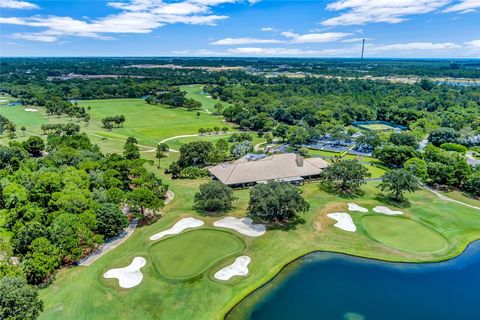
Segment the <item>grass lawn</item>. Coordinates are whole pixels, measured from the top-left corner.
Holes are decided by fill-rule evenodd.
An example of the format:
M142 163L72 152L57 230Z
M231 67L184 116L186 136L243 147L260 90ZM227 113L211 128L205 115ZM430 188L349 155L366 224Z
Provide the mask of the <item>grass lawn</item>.
M358 127L368 130L376 131L383 130L381 131L388 130L392 130L396 128L385 124L363 124L365 125L361 125Z
M362 218L363 225L368 235L375 240L392 247L402 250L412 252L436 252L444 250L448 245L445 239L435 231L428 227L420 223L410 219L401 217L396 217L377 215L367 215Z
M411 206L399 209L405 212L405 218L421 223L444 237L447 244L444 250L436 252L411 252L399 249L388 243L373 240L362 226L362 213L352 213L353 222L358 226L356 233L345 232L333 226L336 222L325 215L332 212L345 212L349 201L371 209L382 202L377 198L376 181L363 186L364 195L354 199L344 198L322 191L316 183L305 184L301 189L312 208L303 216L305 222L288 231L268 229L266 235L256 238L241 237L246 246L240 254L249 256L253 259L249 266L250 273L248 277L236 277L227 282L220 283L211 279L213 274L223 267L232 263L236 255L225 258L205 272L186 282L166 280L151 261L153 244L148 238L155 233L167 229L182 217L193 216L205 220L207 228L211 228L216 218L199 216L193 209L193 196L200 184L209 180L171 180L165 177L176 197L165 209L161 219L153 225L138 228L125 243L108 253L88 267L74 267L61 270L52 285L40 291L45 303L45 310L40 319L166 319L173 320L194 319L203 320L222 319L224 314L238 301L273 277L287 263L303 255L316 250L326 250L386 260L420 262L444 260L456 256L472 241L480 238L480 211L442 200L424 189L408 197ZM103 279L102 274L108 269L129 264L135 256L147 257L147 264L142 270L144 278L140 286L130 289L120 289L116 282ZM248 204L248 190L239 190L234 192L239 198L229 215L240 217L245 215ZM409 227L406 231L412 237L423 237L426 228Z
M181 145L184 144L196 141L208 141L214 143L220 139L224 139L228 141L228 138L234 133L227 133L225 134L221 133L219 134L215 134L199 136L191 137L185 137L174 139L167 141L168 146L175 150L179 150ZM256 133L249 133L252 137L252 141L251 141L254 146L259 143L265 142L265 139L261 138L260 139ZM233 145L235 143L229 143L229 145Z
M178 135L198 133L198 128L212 128L216 126L222 127L227 126L233 131L231 124L223 122L222 118L204 113L197 117L195 113L182 108L170 108L157 105L150 105L141 99L112 99L110 100L87 100L79 101L79 105L84 107L91 106L91 120L88 126L80 122L81 130L89 135L93 142L98 144L106 152L121 152L124 142L128 136L135 136L140 144L145 146L144 150L155 147L157 143L163 139ZM0 113L15 123L17 127L26 126L28 134L42 134L40 126L45 123L65 123L70 122L70 117L46 117L44 110L40 107L38 112L32 112L24 111L24 107L19 106L0 107ZM127 118L123 128L115 128L110 131L103 128L101 120L105 117L122 114ZM10 141L4 134L0 139L0 143L6 144ZM19 140L23 140L22 133L18 130Z
M380 178L385 173L387 169L382 165L380 161L372 157L352 155L353 154L344 154L341 159L356 160L366 163L366 167L371 174L371 178ZM309 149L309 156L315 156L324 157L326 161L330 161L327 159L339 156L344 153L333 152L331 151L313 149Z
M318 250L332 251L385 260L419 262L444 260L459 255L470 241L480 239L480 211L440 199L425 189L408 196L411 206L399 209L405 212L405 220L413 222L404 228L411 238L431 237L431 233L440 234L445 240L444 250L422 252L406 251L402 240L380 242L372 239L372 230L363 227L362 214L352 213L353 222L359 227L354 234L334 227L335 222L325 215L334 212L345 212L349 201L370 209L383 203L377 195L376 182L370 182L363 187L364 195L351 199L327 193L315 183L308 183L301 187L303 195L310 204L310 210L303 216L304 222L287 231L269 229L264 236L253 238L228 234L227 238L218 238L218 231L213 238L207 230L193 231L157 242L150 241L149 236L167 229L182 217L198 217L205 221L208 231L219 217L200 216L193 208L193 198L200 185L210 180L174 180L163 174L163 169L178 157L178 153L171 153L161 162L162 169L146 165L166 182L175 194L174 200L165 208L160 219L152 225L139 227L128 240L87 267L69 267L59 271L54 282L40 292L46 308L40 319L100 319L104 320L131 319L205 320L222 319L224 314L241 299L276 275L284 265L305 254ZM82 126L83 131L106 152L120 152L127 136L136 136L144 152L155 146L158 141L173 136L198 133L198 129L225 125L221 118L203 113L197 119L195 112L149 105L139 99L80 101L81 106L91 106L91 122L88 127ZM131 289L121 289L115 280L103 279L103 273L109 269L128 265L137 256L146 257L147 264L142 270L144 277L140 285ZM41 134L40 124L50 122L68 122L68 118L46 117L43 111L27 113L21 106L13 107L0 107L0 112L20 126L25 125L29 134ZM237 277L222 283L212 280L213 273L232 263L240 251L251 258L248 277ZM249 190L238 190L234 192L238 199L229 215L243 218L247 213ZM123 114L126 118L125 127L107 131L100 126L102 117ZM189 264L187 257L172 250L178 247L205 258L197 259L198 264ZM172 281L165 277L188 276L196 274L194 278L184 281ZM152 160L154 153L142 152L144 157ZM178 259L177 264L167 264L168 259ZM0 137L0 143L9 143L7 137ZM386 226L391 221L382 219ZM205 139L214 139L219 137L209 136ZM378 221L377 229L382 229Z
M175 280L187 280L200 275L221 260L241 251L245 248L245 244L240 238L229 232L213 229L201 229L191 231L159 241L153 245L150 251L152 261L158 269L160 274L168 279Z
M463 202L471 205L480 207L480 199L477 199L470 196L461 191L457 190L446 191L436 190L446 196L455 200Z
M11 102L16 101L17 101L17 99L9 95L4 94L0 94L0 106L2 106L6 105Z
M186 98L194 99L198 101L202 104L203 109L213 113L215 112L214 105L219 102L226 107L231 105L218 99L214 99L208 94L202 94L204 85L202 84L193 84L191 85L186 85L180 86L180 90L187 92Z

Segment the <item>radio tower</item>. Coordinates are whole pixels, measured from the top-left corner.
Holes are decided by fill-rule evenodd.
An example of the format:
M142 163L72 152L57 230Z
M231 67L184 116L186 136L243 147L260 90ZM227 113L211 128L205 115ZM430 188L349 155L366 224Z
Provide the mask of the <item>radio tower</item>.
M363 64L364 52L365 43L365 39L362 39L362 44L361 59L361 64Z

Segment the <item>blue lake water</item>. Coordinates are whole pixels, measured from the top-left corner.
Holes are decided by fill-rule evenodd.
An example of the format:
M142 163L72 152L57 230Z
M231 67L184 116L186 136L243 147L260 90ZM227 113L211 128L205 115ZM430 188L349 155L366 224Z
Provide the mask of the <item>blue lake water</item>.
M475 242L460 256L447 262L427 264L408 264L388 263L330 253L314 253L291 264L266 286L252 294L235 308L226 319L233 320L281 320L285 319L294 320L432 320L480 320L480 242Z

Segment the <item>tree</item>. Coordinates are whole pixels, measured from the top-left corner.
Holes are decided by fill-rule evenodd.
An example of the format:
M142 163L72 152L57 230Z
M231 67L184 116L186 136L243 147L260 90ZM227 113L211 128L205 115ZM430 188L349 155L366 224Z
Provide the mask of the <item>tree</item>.
M206 129L204 128L200 128L199 127L198 132L200 135L204 135L206 133Z
M221 129L224 134L226 134L229 130L229 128L225 126L223 127L221 128L223 129Z
M110 238L115 236L126 227L128 226L128 220L127 218L116 204L110 203L102 203L96 211L96 221L97 219L96 231L101 234L105 235L105 237Z
M433 144L433 145L437 147L445 143L456 143L460 137L460 133L456 130L451 128L443 127L435 130L431 132L428 138L429 142Z
M41 138L37 136L32 136L22 143L24 149L28 152L33 156L36 157L41 156L42 152L45 148L45 144L42 138Z
M250 197L248 209L251 217L266 223L281 224L295 222L298 218L298 214L307 212L310 206L301 195L301 191L296 187L290 184L271 181L265 184L258 184L250 189Z
M131 207L135 209L139 209L141 214L145 216L145 210L148 209L155 211L163 206L163 201L157 197L153 191L149 189L143 188L137 188L128 194L128 198L127 200L131 206Z
M303 127L295 126L296 127L292 127L289 129L287 138L288 142L294 146L299 146L305 143L309 140L309 135L308 130Z
M233 190L229 187L218 181L212 181L205 184L200 185L200 191L195 194L194 203L196 208L211 213L224 212L230 210L232 206L233 201L237 200L238 198L234 196Z
M270 144L273 142L273 137L272 133L269 132L265 134L264 137L267 143Z
M180 156L178 161L178 165L182 168L200 165L198 166L206 165L208 162L210 153L214 150L214 146L211 142L205 141L197 141L184 144L180 147Z
M367 168L356 160L339 160L341 161L334 162L323 170L321 177L323 181L332 186L342 193L351 194L358 192L361 185L366 183L366 179L371 176Z
M377 147L374 151L373 156L377 158L385 164L392 167L397 167L402 166L404 162L411 158L416 157L420 157L420 153L413 148L409 146L402 146L404 145L397 146L388 144L381 147Z
M224 107L220 102L216 102L218 103L215 103L214 108L216 116L217 115L221 115L223 111Z
M376 132L372 131L364 131L361 136L357 137L355 141L356 143L356 149L367 150L373 150L382 144L382 139L380 135Z
M480 195L480 174L478 171L470 176L465 184L465 187L464 187L467 192L476 197L479 197Z
M50 236L52 243L61 250L62 257L65 262L72 262L78 260L87 251L93 248L97 244L101 242L101 237L94 235L93 231L86 225L86 220L87 216L80 214L63 213L56 217L49 228Z
M417 149L419 144L415 135L409 132L402 132L398 133L392 133L389 138L389 142L397 146L408 146Z
M125 158L130 160L139 159L140 157L140 153L139 149L137 145L137 140L133 137L128 137L123 149L123 154Z
M231 154L236 158L240 158L253 151L253 146L251 142L249 141L242 141L232 146L231 150Z
M32 320L37 319L40 314L43 310L43 302L39 299L38 292L36 289L28 285L24 279L16 277L10 277L8 276L0 279L0 319L11 320Z
M417 178L414 174L409 171L405 169L398 169L394 170L388 171L383 175L382 180L378 187L382 192L386 190L394 200L398 202L404 200L404 192L408 192L412 193L420 189L420 184Z
M56 247L45 237L41 237L34 240L29 247L29 251L25 256L22 262L22 268L30 284L40 284L52 276L60 265L61 259L60 254L60 250Z
M87 127L91 119L90 114L85 114L84 118L83 116L83 120L84 122L86 127Z
M415 157L408 160L404 163L404 168L409 171L422 181L424 181L428 176L427 165L425 161L424 160L417 157Z
M288 134L288 130L289 130L288 126L284 124L278 124L273 130L273 136L278 137L282 139L284 142Z
M169 146L165 143L160 143L157 145L155 157L158 161L158 165L157 168L160 168L160 162L162 158L165 158L169 150Z
M21 129L23 137L25 137L26 127L24 126L22 126Z

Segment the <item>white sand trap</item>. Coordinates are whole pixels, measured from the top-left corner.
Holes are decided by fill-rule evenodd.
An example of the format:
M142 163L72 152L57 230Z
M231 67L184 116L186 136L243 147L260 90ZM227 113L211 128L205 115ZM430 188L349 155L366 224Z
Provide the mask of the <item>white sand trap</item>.
M119 286L123 288L130 288L134 287L138 285L142 282L143 278L143 273L139 270L146 264L146 260L142 257L135 257L130 265L126 267L122 268L111 269L104 273L103 277L108 279L113 278L117 278L119 281Z
M252 224L252 219L248 218L226 217L213 223L215 227L226 228L232 229L244 235L252 237L258 237L263 235L266 231L265 225L261 224Z
M383 206L377 206L372 210L378 213L382 213L388 215L400 215L405 214L401 211L395 211L390 209L390 208Z
M363 212L365 213L369 211L367 208L362 207L357 204L353 203L348 203L348 210L351 211L356 211Z
M33 109L28 108L24 109L25 111L30 112L38 112L38 110L37 109Z
M337 221L337 222L334 226L343 230L351 232L355 232L356 231L356 227L351 217L348 213L331 213L326 215L328 216L328 217Z
M226 281L235 276L247 276L249 272L248 267L249 263L251 262L251 258L248 256L241 256L236 258L234 262L230 265L223 268L215 273L214 277L218 280Z
M168 235L174 235L179 233L185 230L186 229L193 228L197 228L203 225L204 225L204 221L190 217L186 218L184 218L178 221L174 226L169 229L156 234L150 237L150 240L158 240Z
M0 100L0 103L8 102L8 100Z

